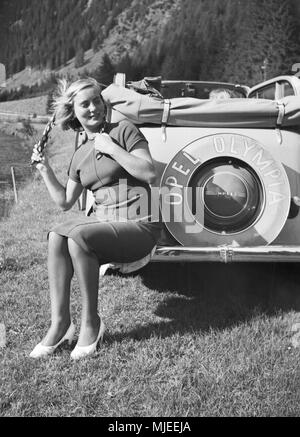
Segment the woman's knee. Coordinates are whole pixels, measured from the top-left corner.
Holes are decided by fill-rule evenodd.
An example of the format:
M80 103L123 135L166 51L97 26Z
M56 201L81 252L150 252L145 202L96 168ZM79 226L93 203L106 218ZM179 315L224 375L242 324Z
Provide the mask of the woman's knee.
M67 241L66 237L60 235L55 233L56 232L50 232L48 236L48 242L49 252L61 252L66 250L67 248Z
M69 251L70 254L72 258L76 259L77 258L81 255L85 253L84 252L80 245L77 244L73 239L69 238L68 237L67 243Z
M91 259L92 258L96 258L96 257L93 252L87 251L82 248L77 242L70 238L69 237L67 241L69 253L72 259L73 263L87 258Z

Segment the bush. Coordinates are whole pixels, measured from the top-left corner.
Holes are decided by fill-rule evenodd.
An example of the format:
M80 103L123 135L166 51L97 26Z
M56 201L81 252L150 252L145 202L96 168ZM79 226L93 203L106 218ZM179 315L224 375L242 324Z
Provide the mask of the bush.
M30 122L30 120L23 120L22 123L22 128L20 131L25 137L30 138L34 137L37 135L37 131L32 125Z

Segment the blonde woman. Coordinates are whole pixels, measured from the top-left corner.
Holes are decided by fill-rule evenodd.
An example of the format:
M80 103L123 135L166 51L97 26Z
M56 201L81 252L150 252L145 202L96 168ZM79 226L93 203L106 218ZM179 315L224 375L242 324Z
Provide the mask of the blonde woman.
M51 326L43 339L30 354L33 359L51 355L64 340L72 341L75 329L70 312L70 285L74 272L77 276L82 298L82 307L80 333L77 343L71 354L71 359L78 359L95 353L98 342L103 338L105 327L98 313L99 268L101 264L112 262L122 263L138 260L150 253L155 246L160 234L160 225L158 220L154 221L149 210L139 207L143 197L144 206L149 203L150 185L156 180L155 170L146 140L138 128L128 121L110 124L105 120L106 108L101 93L101 87L93 78L79 80L68 86L66 82L62 82L54 105L57 125L64 129L82 130L83 141L72 157L68 173L69 177L66 187L62 186L56 177L47 159L35 150L31 159L40 162L36 165L54 202L64 210L69 210L75 203L85 187L93 192L95 200L92 215L71 220L52 229L49 234L48 268L51 305ZM149 214L140 214L141 209Z

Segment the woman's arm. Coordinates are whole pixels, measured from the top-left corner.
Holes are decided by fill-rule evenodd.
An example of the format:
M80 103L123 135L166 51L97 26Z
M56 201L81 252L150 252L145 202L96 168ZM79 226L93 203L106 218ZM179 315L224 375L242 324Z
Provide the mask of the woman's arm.
M73 181L69 179L65 188L57 179L46 158L43 158L41 162L36 165L36 166L44 180L46 186L53 201L61 208L65 211L69 210L74 204L79 197L83 189L82 185Z
M145 141L140 141L134 146L130 152L128 152L112 141L108 134L97 134L95 141L95 148L102 153L108 154L126 170L130 174L134 177L140 180L150 184L154 183L156 179L156 175L154 166L148 147L148 143Z

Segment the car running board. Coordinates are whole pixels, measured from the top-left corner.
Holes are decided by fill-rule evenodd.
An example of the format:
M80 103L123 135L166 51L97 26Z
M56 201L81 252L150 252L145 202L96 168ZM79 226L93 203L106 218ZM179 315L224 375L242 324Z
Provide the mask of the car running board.
M167 262L220 262L224 263L239 262L300 262L300 246L270 246L248 247L234 247L223 245L225 246L213 247L190 247L176 246L172 247L166 246L159 246L156 250L154 257L152 258L152 262Z

